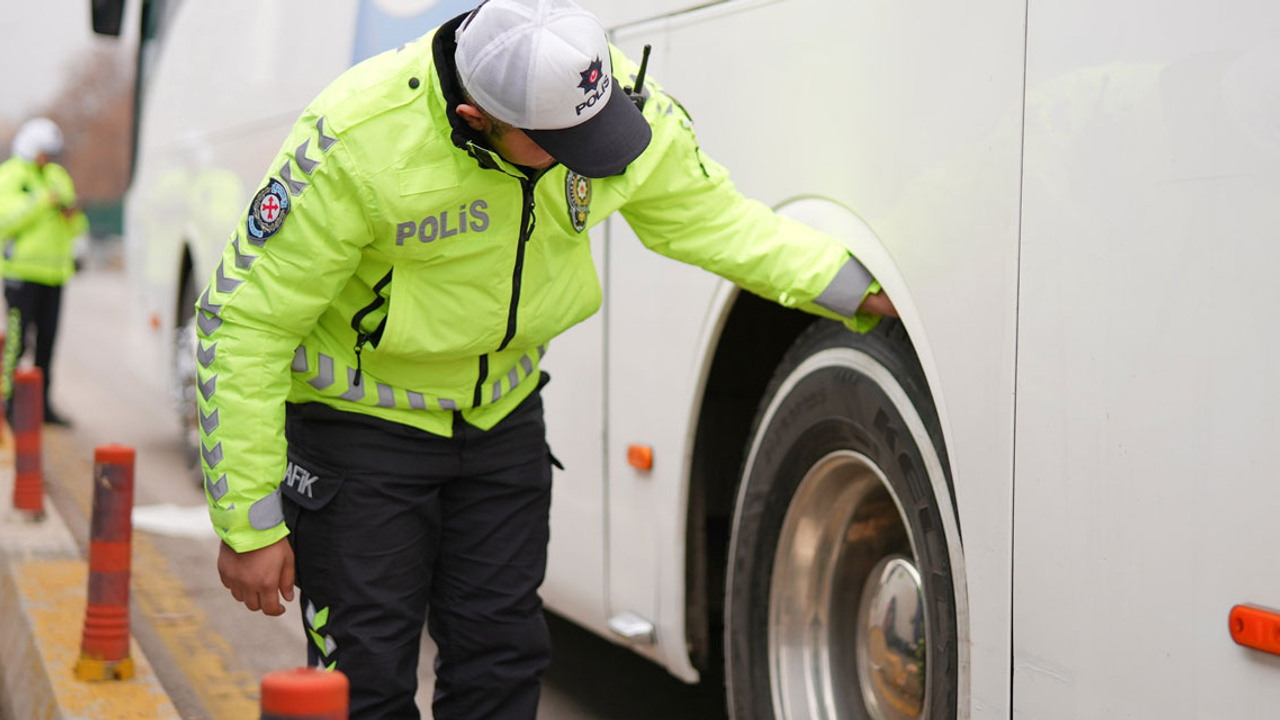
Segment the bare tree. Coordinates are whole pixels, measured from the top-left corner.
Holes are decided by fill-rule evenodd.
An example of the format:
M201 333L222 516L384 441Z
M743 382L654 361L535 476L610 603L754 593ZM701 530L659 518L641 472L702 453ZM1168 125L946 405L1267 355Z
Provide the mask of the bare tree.
M126 189L132 149L133 75L130 58L115 45L97 44L84 51L71 63L67 81L43 113L58 123L64 134L63 163L77 185L77 192L83 203L104 203L118 200Z
M6 120L0 119L0 161L7 158L10 153L11 143L16 132L16 128Z

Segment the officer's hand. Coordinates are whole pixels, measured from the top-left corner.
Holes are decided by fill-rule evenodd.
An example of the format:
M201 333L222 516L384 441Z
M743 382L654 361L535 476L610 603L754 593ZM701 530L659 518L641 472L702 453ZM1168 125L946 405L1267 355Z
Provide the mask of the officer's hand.
M280 595L287 601L293 601L294 567L294 555L287 537L271 545L248 552L238 553L225 543L221 543L217 564L222 583L229 589L236 600L242 602L252 611L260 610L270 616L281 616L286 610L279 600Z
M857 311L894 318L898 318L898 314L895 307L888 297L882 290L866 297Z

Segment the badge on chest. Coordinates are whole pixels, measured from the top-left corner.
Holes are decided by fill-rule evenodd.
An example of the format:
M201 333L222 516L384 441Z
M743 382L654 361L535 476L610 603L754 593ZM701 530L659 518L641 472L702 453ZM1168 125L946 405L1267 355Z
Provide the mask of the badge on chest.
M585 229L590 210L590 204L592 192L591 179L570 171L566 175L566 196L571 224L575 231L581 232Z

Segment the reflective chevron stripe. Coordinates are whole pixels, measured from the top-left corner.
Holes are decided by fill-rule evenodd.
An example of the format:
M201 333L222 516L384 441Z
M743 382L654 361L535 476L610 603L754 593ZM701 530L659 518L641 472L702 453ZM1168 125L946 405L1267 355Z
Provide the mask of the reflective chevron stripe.
M311 175L320 162L312 160L306 157L306 152L309 146L310 138L306 138L296 149L294 155L294 159L304 174Z
M215 330L220 327L223 321L218 317L201 313L197 313L197 327L205 337L210 337Z
M201 451L204 461L209 468L215 467L223 460L223 452L221 443L220 442L211 449L206 448L201 443Z
M216 290L220 293L229 293L235 290L244 281L237 279L227 277L225 273L225 261L220 261L215 273L215 284Z
M197 360L202 367L209 368L215 358L217 344L216 342L205 348L202 343L197 341Z
M334 365L333 358L320 352L318 355L318 375L307 382L317 390L324 390L334 384Z
M232 244L235 256L235 263L237 268L242 269L250 269L253 263L258 257L242 252L239 242L241 240L238 232L234 235Z
M215 392L216 388L217 375L213 374L207 381L197 381L199 390L203 398L207 401L209 401Z
M319 135L318 143L322 152L327 152L332 145L337 142L337 138L325 135L324 126L325 117L321 116L317 121L316 127Z
M298 180L293 180L290 161L286 158L284 163L280 169L280 176L289 189L290 194L297 196L308 186L308 183Z
M206 287L201 297L200 304L200 309L216 317L219 315L222 305L212 303L210 299L210 288Z
M222 475L216 483L211 482L212 476L206 473L205 478L206 489L213 500L218 501L227 494L229 488L226 475Z
M396 407L396 401L394 391L392 387L381 383L377 383L377 390L378 398L377 407L392 408Z
M348 384L348 390L338 397L351 402L357 402L365 396L366 385L356 382L357 375L354 368L347 368Z

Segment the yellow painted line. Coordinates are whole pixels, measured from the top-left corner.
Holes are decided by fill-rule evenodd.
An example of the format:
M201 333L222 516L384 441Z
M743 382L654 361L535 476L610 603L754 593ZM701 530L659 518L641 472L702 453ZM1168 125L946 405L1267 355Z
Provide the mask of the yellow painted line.
M131 643L130 655L134 662L135 676L134 680L90 683L76 679L74 670L80 651L87 583L87 564L82 560L51 560L15 564L14 574L30 620L61 710L68 717L134 720L177 717L176 711L153 677L154 672L135 644ZM150 677L151 682L139 682Z
M167 650L173 662L185 677L210 717L219 720L243 720L260 715L258 683L250 673L238 669L231 648L223 637L206 624L205 614L191 598L182 580L170 571L168 561L149 535L136 532L133 537L132 570L132 597ZM92 459L76 446L70 431L46 428L43 437L45 444L45 459L58 458L58 477L86 518L91 517L92 501Z

